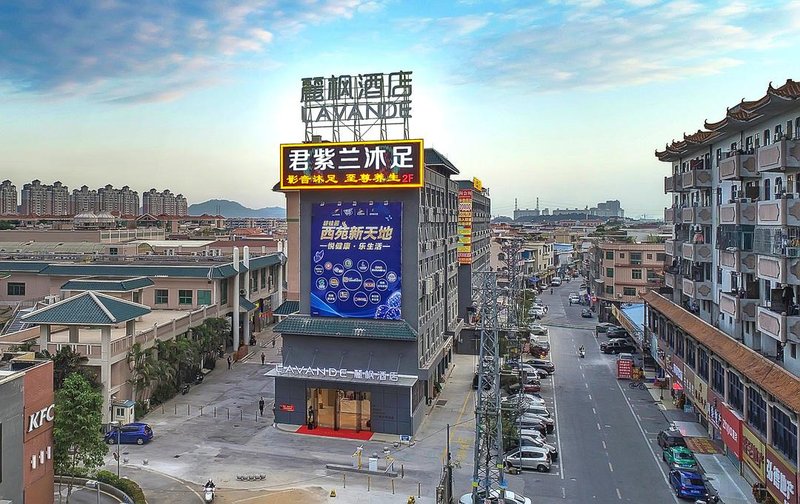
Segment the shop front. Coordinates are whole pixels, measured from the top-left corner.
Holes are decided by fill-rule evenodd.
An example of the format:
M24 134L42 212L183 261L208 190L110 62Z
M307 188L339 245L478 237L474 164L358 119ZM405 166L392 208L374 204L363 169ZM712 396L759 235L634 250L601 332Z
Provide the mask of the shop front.
M798 504L797 481L796 469L771 447L768 446L766 450L766 463L765 467L766 483L766 489L769 494L777 503L784 504Z
M671 378L671 393L674 403L677 408L682 409L687 412L692 412L693 410L691 402L687 402L684 390L684 365L683 361L673 354L667 357L668 363L667 371Z
M709 427L709 435L712 440L721 441L721 414L718 406L723 403L724 399L710 387L707 388L707 399Z
M765 485L766 481L765 476L766 452L765 444L758 434L750 429L745 422L742 425L742 461L742 474L750 485Z
M720 415L719 420L721 437L725 448L725 453L737 469L740 469L742 430L742 419L723 402L717 402L717 409Z
M708 428L708 410L707 406L708 384L700 375L693 373L693 386L692 390L693 402L695 404L698 414L700 422L704 427Z

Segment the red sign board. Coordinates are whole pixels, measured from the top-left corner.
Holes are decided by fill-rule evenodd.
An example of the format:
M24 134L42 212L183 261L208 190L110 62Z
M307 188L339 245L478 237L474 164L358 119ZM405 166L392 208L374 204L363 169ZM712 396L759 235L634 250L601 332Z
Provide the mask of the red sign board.
M766 461L766 486L768 491L779 503L788 504L798 504L797 489L797 479L795 471L770 447L768 447Z
M617 360L617 379L632 379L632 374L633 362L629 360L626 359L622 360Z
M292 404L280 404L279 409L282 411L290 412L294 412L296 407Z
M741 419L738 418L736 414L729 409L725 403L718 402L717 406L720 416L720 425L719 429L721 433L722 440L731 452L734 453L737 459L741 459L742 423Z

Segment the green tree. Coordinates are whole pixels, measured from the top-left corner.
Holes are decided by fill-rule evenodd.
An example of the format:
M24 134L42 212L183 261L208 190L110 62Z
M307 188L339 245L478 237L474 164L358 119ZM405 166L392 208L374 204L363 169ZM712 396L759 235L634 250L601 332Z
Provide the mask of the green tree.
M83 374L93 387L99 386L94 381L93 375L83 371L85 371L83 367L88 362L88 358L75 351L71 346L63 346L60 350L50 357L54 363L54 389L59 390L68 376L77 372Z
M103 458L108 449L101 436L103 399L101 395L81 373L74 372L66 377L60 389L56 392L53 434L54 438L54 466L57 474L69 475L66 502L69 503L74 480L73 474L78 466L91 470L103 465Z
M150 387L158 377L158 365L153 354L152 349L142 349L141 344L137 342L131 348L128 354L128 362L132 363L132 376L128 381L133 386L135 402L146 398L145 395L149 395Z

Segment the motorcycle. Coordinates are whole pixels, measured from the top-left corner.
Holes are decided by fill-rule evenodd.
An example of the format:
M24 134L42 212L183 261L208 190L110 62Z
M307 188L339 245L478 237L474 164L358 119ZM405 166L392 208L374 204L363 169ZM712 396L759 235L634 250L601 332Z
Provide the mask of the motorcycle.
M209 482L204 485L204 502L208 503L213 501L215 496L215 486L213 482Z
M195 378L194 383L197 384L202 383L204 378L204 375L200 372L198 372L195 376Z
M585 350L580 348L579 353L580 358L585 358Z
M719 502L719 498L716 494L706 493L706 496L699 499L695 500L695 504L715 504Z
M184 395L189 392L190 386L188 383L184 383L180 388L181 394Z

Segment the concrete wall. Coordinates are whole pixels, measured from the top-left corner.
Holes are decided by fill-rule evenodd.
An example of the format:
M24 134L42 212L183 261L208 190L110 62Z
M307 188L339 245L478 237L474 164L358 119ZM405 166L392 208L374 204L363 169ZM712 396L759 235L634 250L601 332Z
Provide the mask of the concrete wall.
M23 440L24 428L23 405L23 383L22 374L17 377L0 382L0 428L1 432L0 447L0 497L11 500L16 503L22 503L23 487Z
M53 375L53 365L52 361L48 361L26 370L23 380L24 386L24 392L23 396L25 416L23 425L25 430L22 464L25 493L25 504L36 504L52 502L54 470L54 462L52 458L53 445L53 421L42 421L39 427L28 432L29 427L25 427L30 420L31 415L54 404ZM36 468L31 461L33 457L37 457ZM47 455L48 451L52 454L48 459Z

